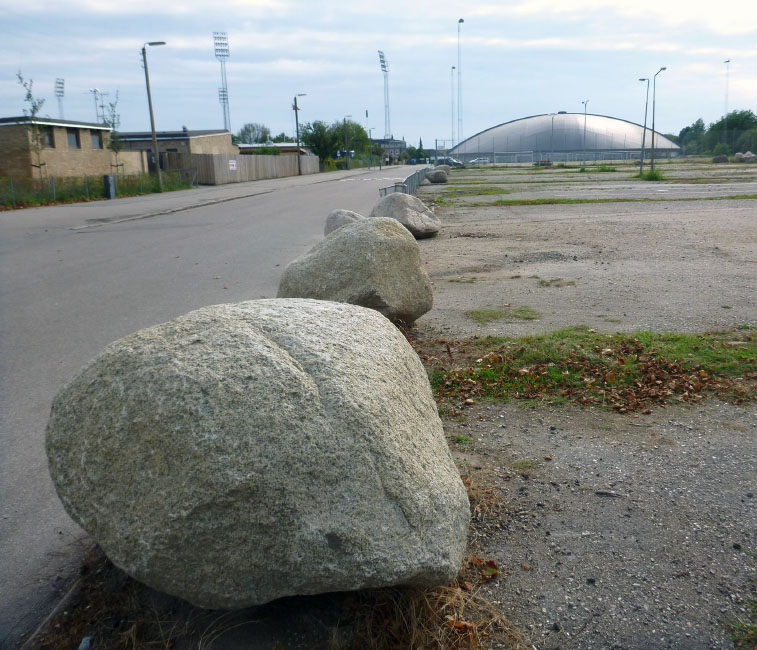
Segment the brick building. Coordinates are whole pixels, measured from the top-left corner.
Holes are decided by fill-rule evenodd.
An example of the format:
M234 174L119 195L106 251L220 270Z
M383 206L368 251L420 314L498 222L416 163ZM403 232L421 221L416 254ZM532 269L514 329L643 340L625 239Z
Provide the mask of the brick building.
M0 118L0 177L7 176L27 178L58 177L69 177L113 173L113 154L108 148L110 129L107 125L48 118L20 117ZM121 173L131 174L144 171L144 155L125 154L119 156L119 163L123 164Z
M157 145L159 153L217 154L236 155L240 152L237 146L232 143L231 133L225 130L189 130L185 127L180 131L168 131L156 132ZM151 132L119 132L119 137L124 145L124 151L143 151L147 153L150 160L150 169L153 165L152 156L153 145ZM161 168L165 167L162 160Z

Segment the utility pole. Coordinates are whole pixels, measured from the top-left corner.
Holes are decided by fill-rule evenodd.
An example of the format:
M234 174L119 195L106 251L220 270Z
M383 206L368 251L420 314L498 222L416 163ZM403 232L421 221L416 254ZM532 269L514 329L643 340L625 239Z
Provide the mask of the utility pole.
M162 41L144 43L141 51L144 67L150 117L152 139L154 150L155 163L158 181L159 191L163 193L163 187L156 133L154 116L151 95L148 66L146 52L146 46L160 46L166 43Z
M299 110L298 105L297 98L301 96L306 96L306 94L298 94L294 96L293 105L293 109L295 113L296 131L297 154L298 170L298 175L302 175L301 169L300 146L299 126L298 115Z

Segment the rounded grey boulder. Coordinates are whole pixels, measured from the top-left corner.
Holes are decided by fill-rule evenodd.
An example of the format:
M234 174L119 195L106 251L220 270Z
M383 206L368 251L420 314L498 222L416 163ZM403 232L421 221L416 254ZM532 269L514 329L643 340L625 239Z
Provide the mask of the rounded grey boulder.
M441 226L440 220L425 205L421 200L409 194L394 192L380 199L374 206L370 214L370 218L391 218L397 220L411 232L417 239L434 236L439 230Z
M469 515L467 495L450 456L424 369L412 348L390 322L376 312L352 305L303 300L262 300L202 308L169 322L137 332L110 345L59 392L53 403L46 443L51 476L67 512L97 541L111 560L141 582L205 608L240 608L287 596L399 584L436 585L453 580L463 556Z
M328 236L332 232L337 229L346 224L365 219L364 215L345 209L334 209L327 217L327 218L324 230L324 236Z
M437 170L442 170L446 173L449 174L451 170L451 166L444 164L440 165L437 165L432 169Z
M345 225L317 244L307 253L293 261L286 267L280 281L278 298L309 298L355 304L377 310L391 320L411 323L431 309L433 305L433 296L430 279L424 268L419 245L408 231L394 219L362 219Z
M426 172L426 179L430 181L430 183L435 184L447 183L448 179L447 173L441 169L436 168Z

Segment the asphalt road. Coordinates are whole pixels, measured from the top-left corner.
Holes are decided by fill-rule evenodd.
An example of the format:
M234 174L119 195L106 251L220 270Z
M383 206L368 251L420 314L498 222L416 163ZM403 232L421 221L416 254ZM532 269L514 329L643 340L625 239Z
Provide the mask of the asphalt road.
M49 478L44 450L44 433L53 396L70 376L110 342L141 328L163 322L200 306L275 296L282 267L321 239L326 216L334 208L347 208L367 215L379 196L378 189L410 173L412 168L391 168L372 172L352 171L223 186L112 201L39 208L0 213L0 647L14 648L42 619L76 571L87 536L65 515Z

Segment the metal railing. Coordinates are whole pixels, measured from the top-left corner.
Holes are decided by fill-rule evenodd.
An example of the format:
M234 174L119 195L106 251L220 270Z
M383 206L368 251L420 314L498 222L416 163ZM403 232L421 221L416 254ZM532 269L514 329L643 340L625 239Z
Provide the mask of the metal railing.
M392 193L399 192L409 194L414 194L422 181L425 177L428 167L425 167L416 171L407 177L402 181L395 182L394 185L381 188L379 190L380 198Z

